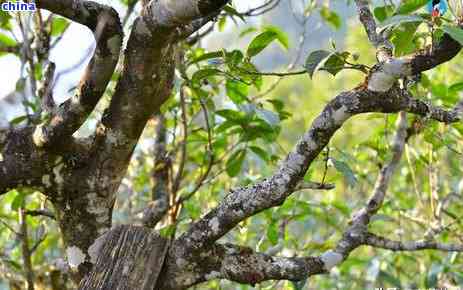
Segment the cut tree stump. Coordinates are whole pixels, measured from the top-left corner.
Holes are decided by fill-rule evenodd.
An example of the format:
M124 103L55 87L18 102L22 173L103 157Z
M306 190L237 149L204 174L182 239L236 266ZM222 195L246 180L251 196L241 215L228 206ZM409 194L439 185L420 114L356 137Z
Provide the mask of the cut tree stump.
M79 288L81 290L151 290L155 289L156 282L159 276L169 244L168 239L162 237L156 232L144 227L128 225L116 226L103 237L102 244L98 252L98 258L91 272L81 282Z

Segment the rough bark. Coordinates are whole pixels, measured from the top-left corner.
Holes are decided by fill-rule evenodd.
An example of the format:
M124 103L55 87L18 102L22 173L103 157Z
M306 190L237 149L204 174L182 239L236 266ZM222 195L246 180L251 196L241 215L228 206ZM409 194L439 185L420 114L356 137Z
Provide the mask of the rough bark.
M84 290L101 290L105 289L130 290L136 289L145 290L150 290L157 289L155 286L162 268L164 262L165 252L168 250L169 240L164 238L144 227L128 226L118 226L100 238L93 250L100 252L100 254L94 265L93 271L81 281L79 289Z

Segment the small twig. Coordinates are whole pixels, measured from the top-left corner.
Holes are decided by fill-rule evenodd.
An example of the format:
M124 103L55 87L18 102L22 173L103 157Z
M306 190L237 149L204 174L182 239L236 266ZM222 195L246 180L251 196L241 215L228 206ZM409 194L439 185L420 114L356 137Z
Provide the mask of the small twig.
M328 170L330 157L330 147L328 144L326 147L326 155L324 159L324 170L322 179L321 183L324 184L325 182Z
M153 185L152 190L152 202L149 203L147 207L143 212L142 221L143 225L150 228L154 228L159 221L164 217L168 210L169 206L169 183L170 159L166 151L166 127L164 115L161 113L157 113L156 136L154 142L154 165L152 170L151 179Z
M181 115L181 119L183 134L183 139L181 142L181 147L179 167L174 179L172 187L172 193L175 194L179 189L183 174L186 158L188 131L188 126L186 108L186 102L185 98L184 87L182 87L179 94L180 96Z
M206 155L208 159L208 162L206 170L200 177L196 183L195 188L188 194L184 196L179 198L175 205L181 204L188 200L192 198L195 194L202 186L206 180L210 173L214 164L214 160L212 140L212 130L209 121L209 115L206 107L203 100L201 98L200 102L206 122L206 126L208 137L208 144L207 151Z
M173 207L170 216L173 224L176 220L178 212L179 214L180 205L177 201L177 193L180 187L181 181L182 181L183 173L186 161L187 151L188 127L187 115L186 108L185 91L184 93L185 88L182 86L179 93L180 97L181 115L181 120L183 132L183 139L181 142L181 148L179 165L177 173L174 179L172 188L171 193L171 201L170 203Z
M7 223L5 222L0 218L0 224L4 225L5 227L18 236L21 234L14 229L14 228Z
M54 214L51 211L47 210L43 209L45 210L27 210L24 212L28 215L33 216L43 216L56 220L56 218Z
M306 181L302 182L297 185L294 190L296 191L305 190L331 190L335 188L335 184L328 183L308 182L304 182Z
M257 7L249 9L248 11L242 12L239 14L246 17L253 17L262 15L274 9L280 4L281 0L270 0L265 3Z
M23 207L20 207L18 212L19 216L20 232L19 238L20 236L22 247L22 253L24 268L25 275L27 280L27 290L34 290L34 270L33 272L31 257L32 253L30 247L29 249L28 233L27 216Z
M38 248L43 241L45 241L47 235L45 233L38 241L37 240L35 244L34 244L30 250L31 254L33 254Z
M38 95L41 100L41 109L42 111L47 113L52 112L56 105L53 99L53 86L54 77L56 66L53 62L50 62L47 66L45 71L44 78L44 79L41 86L38 91Z
M367 233L365 239L364 244L376 247L390 250L395 251L416 251L428 249L433 249L442 251L457 252L463 252L463 244L444 244L433 241L427 241L423 240L419 241L404 242L396 241L391 240L384 237L381 237L371 233Z

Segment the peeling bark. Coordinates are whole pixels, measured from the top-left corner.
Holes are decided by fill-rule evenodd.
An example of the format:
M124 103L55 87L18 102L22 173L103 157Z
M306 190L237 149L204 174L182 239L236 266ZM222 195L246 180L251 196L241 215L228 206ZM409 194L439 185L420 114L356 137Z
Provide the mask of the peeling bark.
M99 256L94 266L94 270L80 283L79 290L86 290L110 289L119 290L131 290L136 289L145 290L160 289L155 286L161 271L163 265L165 254L168 248L169 241L148 229L142 227L126 226L119 226L107 233L98 246Z

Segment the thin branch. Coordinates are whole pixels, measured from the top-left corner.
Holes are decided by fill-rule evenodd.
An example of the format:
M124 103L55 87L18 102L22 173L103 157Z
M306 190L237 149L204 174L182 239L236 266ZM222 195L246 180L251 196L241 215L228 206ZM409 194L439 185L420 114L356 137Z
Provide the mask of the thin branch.
M364 243L365 245L369 245L377 248L381 248L390 250L395 251L411 251L428 250L428 249L444 251L455 252L463 252L463 244L445 244L430 240L411 241L405 242L400 241L396 241L383 237L381 237L372 233L368 233L365 238Z
M281 0L270 0L259 6L255 7L243 12L239 12L241 16L250 17L254 17L263 15L274 9L280 4Z
M369 7L369 1L365 0L355 0L360 21L363 25L368 37L370 41L375 47L377 50L377 57L379 61L384 61L392 56L392 44L388 41L386 37L378 33L377 32L377 26L372 13Z
M51 211L43 209L44 210L25 210L25 214L32 216L42 216L47 217L51 219L56 220L56 219L55 215Z
M17 235L18 236L22 233L17 232L14 228L0 218L0 224L2 224L4 226L13 233Z
M202 39L214 31L215 23L216 22L212 22L207 29L201 32L195 33L197 34L191 37L190 37L186 40L187 44L191 46L195 45L198 41Z
M22 250L22 255L24 268L24 272L27 280L27 290L34 290L34 271L32 267L31 257L32 253L29 247L28 235L27 216L23 207L19 208L19 216L20 234L19 236L21 240Z
M206 128L208 137L208 142L207 151L205 155L208 160L208 163L205 172L201 175L192 191L186 195L179 198L176 204L181 204L190 199L191 199L202 186L206 180L210 173L215 162L214 158L212 140L212 130L210 125L208 112L203 100L200 100L200 104L203 112L206 124Z
M144 226L154 228L159 221L164 217L168 210L169 206L169 176L170 160L167 154L166 147L166 142L167 142L165 118L163 113L157 114L156 135L154 143L154 164L151 178L152 184L152 201L144 211L142 219Z
M306 190L331 190L335 188L335 184L327 183L325 183L311 182L304 181L300 183L294 188L295 191Z
M41 110L46 113L52 112L56 105L53 99L53 92L52 92L54 84L53 82L56 66L52 61L47 66L45 70L44 77L41 87L39 88L38 95L41 101Z
M173 194L177 193L180 187L180 184L182 180L186 159L187 154L186 153L187 149L188 129L188 125L186 107L185 92L185 88L182 87L179 92L180 98L181 115L181 119L183 135L183 139L181 143L180 157L178 169L176 174L174 180L172 187L172 192Z
M13 46L9 46L5 45L2 43L0 43L0 52L3 53L8 53L19 54L20 50L20 48L22 44L18 44Z

